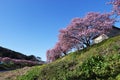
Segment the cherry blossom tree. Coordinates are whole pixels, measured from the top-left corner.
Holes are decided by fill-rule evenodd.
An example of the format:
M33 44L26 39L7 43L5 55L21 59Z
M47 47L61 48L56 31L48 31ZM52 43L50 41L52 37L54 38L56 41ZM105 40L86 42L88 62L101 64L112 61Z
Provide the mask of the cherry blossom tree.
M72 44L70 43L74 43L72 45L72 47L74 47L82 48L90 46L91 42L92 39L96 36L101 34L106 33L111 29L114 22L114 19L110 18L111 15L106 13L107 14L103 14L92 12L90 13L88 13L85 17L81 18L75 18L71 21L70 25L67 26L67 28L61 30L59 35L59 39L62 40L67 41L64 43Z
M57 42L54 48L57 53L61 55L62 55L62 52L65 56L66 54L68 49L65 47L64 47L62 42Z
M110 17L112 15L107 13L102 14L97 12L92 12L88 13L85 17L81 18L74 18L69 25L65 28L60 30L59 36L59 40L54 47L54 48L51 49L47 51L46 55L47 57L47 61L50 62L51 62L61 57L63 54L66 55L68 51L72 50L74 48L78 50L80 50L86 47L89 47L91 44L92 39L96 36L106 33L108 33L110 29L111 30L113 25L115 21L115 19Z
M46 53L47 61L49 64L52 60L52 56L50 48L49 51L48 49Z
M61 45L63 50L66 52L70 51L71 49L75 47L74 45L78 43L78 40L74 39L70 31L66 28L62 29L61 28L59 36L59 40L62 45Z
M111 0L110 4L114 5L113 6L113 13L119 15L120 15L120 0Z
M47 50L46 54L47 58L47 62L49 63L52 62L61 57L61 52L56 48L52 48L54 49Z

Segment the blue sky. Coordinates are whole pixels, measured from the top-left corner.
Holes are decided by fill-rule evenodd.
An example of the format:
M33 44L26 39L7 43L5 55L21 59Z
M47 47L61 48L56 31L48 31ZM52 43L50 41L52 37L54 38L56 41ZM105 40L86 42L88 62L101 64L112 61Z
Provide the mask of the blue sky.
M111 10L111 6L105 4L110 0L0 0L0 46L2 46L19 52L23 53L27 55L32 55L39 56L43 59L41 60L46 60L46 51L54 46L58 39L57 37L59 32L59 29L66 27L70 22L72 18L78 17L82 17L88 12L93 12L91 11L100 12L110 12Z

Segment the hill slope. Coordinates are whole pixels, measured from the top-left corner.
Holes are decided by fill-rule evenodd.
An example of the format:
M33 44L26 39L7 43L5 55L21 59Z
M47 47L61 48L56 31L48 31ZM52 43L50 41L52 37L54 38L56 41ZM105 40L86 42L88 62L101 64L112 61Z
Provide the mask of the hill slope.
M70 53L70 54L56 61L49 64L48 64L41 66L34 67L30 70L24 75L23 76L19 76L17 80L120 80L120 36L117 36L104 41L103 42L92 46L88 48L81 51L77 52Z
M36 61L38 60L34 57L36 56L30 55L32 56L27 56L19 52L14 51L0 46L0 57L8 57L14 59L18 59L29 60Z

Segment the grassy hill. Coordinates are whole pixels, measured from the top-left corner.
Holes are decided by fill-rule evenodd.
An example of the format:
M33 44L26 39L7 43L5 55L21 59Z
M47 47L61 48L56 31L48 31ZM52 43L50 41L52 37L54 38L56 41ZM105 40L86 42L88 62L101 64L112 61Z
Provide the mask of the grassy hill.
M120 36L115 36L117 37L114 37L104 41L103 42L92 46L81 51L78 51L71 53L68 55L49 64L47 64L40 66L36 66L29 70L26 74L21 76L17 76L17 80L120 80Z

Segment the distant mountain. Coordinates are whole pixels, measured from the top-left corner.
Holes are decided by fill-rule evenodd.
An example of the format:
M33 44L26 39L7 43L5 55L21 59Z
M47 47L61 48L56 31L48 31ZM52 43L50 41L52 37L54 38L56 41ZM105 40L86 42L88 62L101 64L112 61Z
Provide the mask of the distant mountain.
M27 60L36 61L40 61L33 55L28 56L23 54L22 53L11 50L0 46L0 57L7 57L15 59L20 59Z

